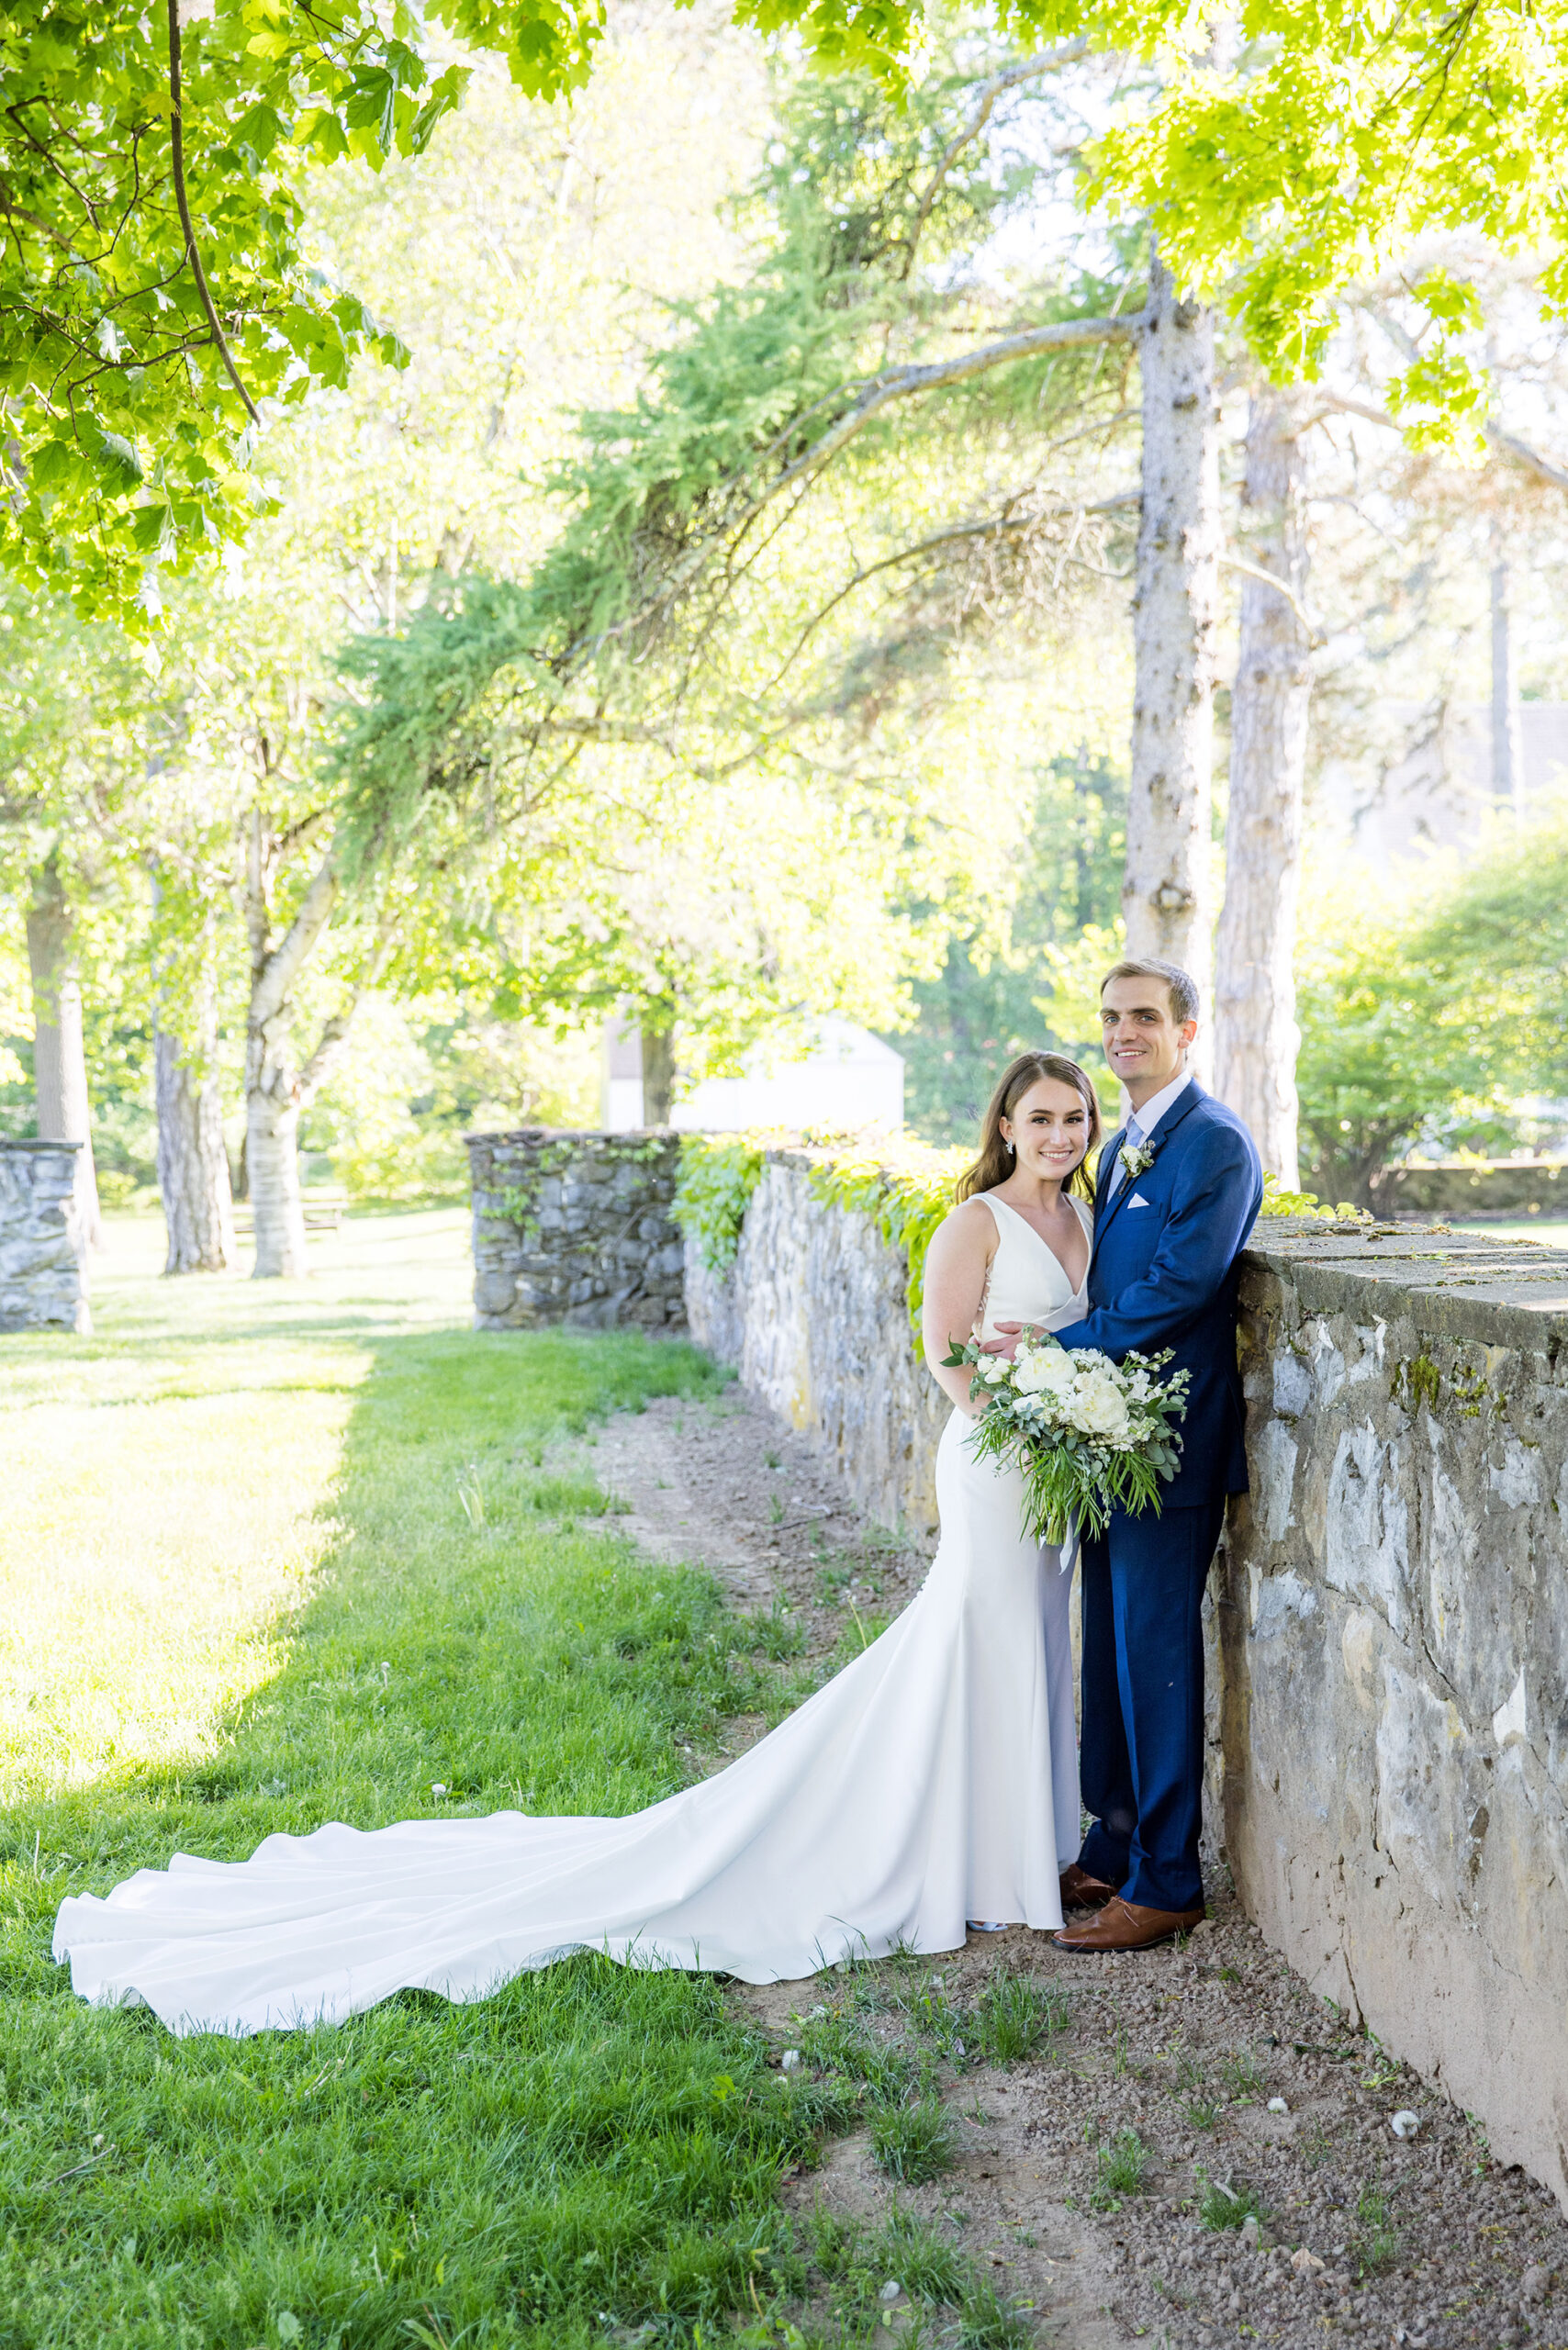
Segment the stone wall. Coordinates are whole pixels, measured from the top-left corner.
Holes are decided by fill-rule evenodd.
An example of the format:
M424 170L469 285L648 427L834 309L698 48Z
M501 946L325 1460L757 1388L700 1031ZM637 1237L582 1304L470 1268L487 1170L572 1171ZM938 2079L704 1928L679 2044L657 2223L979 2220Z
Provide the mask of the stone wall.
M835 1463L855 1500L883 1524L922 1536L935 1528L935 1447L951 1407L916 1355L909 1327L904 1259L882 1239L869 1215L821 1204L811 1192L806 1152L772 1151L747 1213L733 1272L720 1279L707 1272L688 1243L686 1299L692 1335L720 1359L737 1367L743 1382L798 1428L808 1430Z
M556 1324L597 1327L631 1324L656 1331L685 1327L684 1247L669 1211L678 1166L678 1137L666 1132L602 1133L527 1128L512 1133L468 1136L473 1199L476 1327L530 1327Z
M1481 2119L1499 2158L1522 2163L1568 2201L1568 1251L1425 1226L1260 1223L1244 1259L1238 1339L1248 1394L1252 1494L1233 1507L1205 1607L1210 1653L1209 1847L1222 1847L1247 1909L1305 1979ZM867 1216L817 1202L804 1151L769 1152L730 1274L715 1279L689 1252L685 1285L691 1332L835 1461L857 1501L882 1522L924 1535L935 1527L934 1456L947 1405L913 1352L902 1262ZM479 1321L678 1321L680 1248L667 1220L677 1149L672 1138L529 1134L474 1138Z
M1210 1656L1210 1855L1223 1850L1248 1912L1304 1976L1481 2119L1500 2158L1522 2163L1568 2201L1568 1253L1443 1231L1264 1222L1245 1259L1239 1338L1248 1392L1252 1496L1234 1507L1205 1608ZM868 1218L817 1204L802 1154L772 1154L743 1230L734 1272L720 1281L688 1260L692 1333L835 1460L860 1504L888 1524L931 1528L935 1444L947 1409L907 1344L903 1267Z
M1233 1515L1217 1576L1219 1762L1227 1856L1247 1909L1299 1972L1483 2121L1497 2157L1524 2164L1568 2205L1568 1253L1432 1230L1354 1234L1260 1226L1245 1264L1242 1333L1253 1492Z
M74 1191L75 1159L81 1145L31 1140L0 1140L0 1332L34 1327L62 1327L86 1336L91 1330L86 1242Z
M1568 1217L1568 1162L1556 1158L1524 1161L1466 1162L1455 1161L1393 1167L1383 1171L1376 1197L1386 1214L1421 1217L1508 1219L1540 1216L1553 1220Z

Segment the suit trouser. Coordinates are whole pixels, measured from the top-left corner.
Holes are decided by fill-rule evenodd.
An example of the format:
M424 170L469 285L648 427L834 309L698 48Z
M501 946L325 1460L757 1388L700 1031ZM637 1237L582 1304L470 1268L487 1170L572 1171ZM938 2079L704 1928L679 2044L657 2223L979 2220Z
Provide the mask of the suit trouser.
M1170 1912L1198 1908L1203 1898L1199 1853L1204 1754L1204 1674L1201 1610L1206 1578L1224 1518L1224 1496L1209 1504L1135 1517L1116 1512L1103 1536L1085 1540L1081 1553L1082 1705L1081 1785L1084 1807L1094 1818L1080 1857L1086 1871L1117 1886L1127 1901Z

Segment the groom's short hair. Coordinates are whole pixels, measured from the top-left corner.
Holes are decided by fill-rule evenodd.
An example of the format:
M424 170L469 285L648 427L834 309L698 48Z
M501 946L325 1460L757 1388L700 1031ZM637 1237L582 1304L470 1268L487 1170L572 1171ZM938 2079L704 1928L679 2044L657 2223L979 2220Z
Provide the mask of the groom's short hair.
M1171 1015L1178 1025L1198 1018L1200 999L1197 984L1183 968L1159 958L1126 958L1118 962L1103 976L1100 995L1112 981L1130 978L1147 978L1163 979L1167 984Z

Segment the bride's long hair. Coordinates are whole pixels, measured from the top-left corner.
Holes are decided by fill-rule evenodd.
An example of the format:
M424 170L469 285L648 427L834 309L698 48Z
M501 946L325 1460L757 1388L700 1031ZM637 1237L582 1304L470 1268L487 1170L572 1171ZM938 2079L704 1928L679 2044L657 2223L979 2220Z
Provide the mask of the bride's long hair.
M1002 1184L1012 1171L1015 1162L1001 1132L1002 1119L1013 1120L1017 1103L1042 1079L1070 1085L1079 1092L1086 1108L1088 1136L1084 1156L1063 1188L1092 1200L1095 1187L1088 1168L1102 1136L1102 1119L1096 1093L1087 1071L1069 1058L1050 1052L1025 1052L1014 1060L1001 1077L984 1115L979 1158L959 1176L954 1195L958 1203Z

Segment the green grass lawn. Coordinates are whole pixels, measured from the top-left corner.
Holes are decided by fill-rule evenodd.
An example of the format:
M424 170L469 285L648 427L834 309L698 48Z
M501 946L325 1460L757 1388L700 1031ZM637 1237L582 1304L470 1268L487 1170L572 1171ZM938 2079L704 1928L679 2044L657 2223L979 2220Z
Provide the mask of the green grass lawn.
M927 2278L905 2341L1011 2342L1017 2326L942 2244L895 2212L891 2235L792 2228L778 2199L780 2176L876 2094L851 2066L791 2082L710 1979L631 1972L583 1956L465 2009L410 1993L341 2028L240 2041L171 2038L143 2011L95 2012L75 1999L48 1945L58 1901L184 1851L239 1859L266 1833L342 1819L364 1828L454 1808L624 1812L679 1785L683 1747L711 1736L719 1715L780 1698L767 1659L790 1644L779 1626L738 1627L706 1575L645 1561L618 1535L600 1490L551 1469L549 1438L654 1395L712 1393L721 1375L693 1349L630 1335L474 1335L467 1326L466 1218L442 1211L356 1220L318 1248L319 1273L297 1284L156 1279L157 1227L123 1218L95 1290L95 1336L0 1337L6 1418L0 1650L0 2346L99 2350L561 2350L608 2343L789 2343L880 2339L879 2276Z

